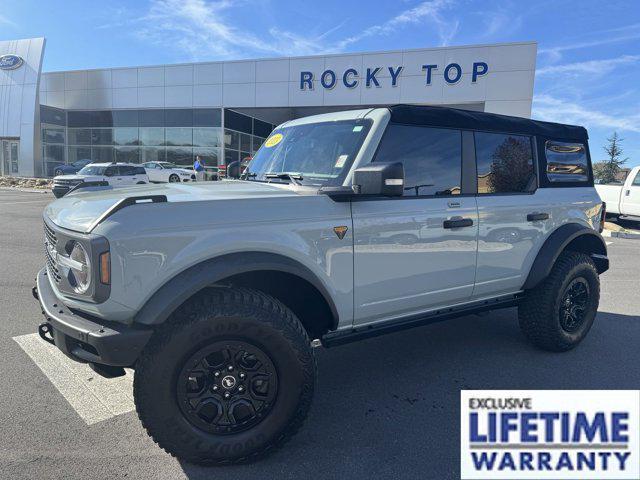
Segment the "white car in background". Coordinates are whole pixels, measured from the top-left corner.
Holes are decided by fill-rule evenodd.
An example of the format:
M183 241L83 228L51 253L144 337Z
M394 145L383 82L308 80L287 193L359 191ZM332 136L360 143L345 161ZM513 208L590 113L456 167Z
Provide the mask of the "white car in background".
M195 181L196 179L195 171L192 169L179 167L169 162L147 162L142 165L146 171L150 182L157 183L177 183L182 182Z
M53 182L52 192L58 199L66 194L72 189L83 183L92 182L105 182L109 185L114 186L129 186L139 184L145 184L149 183L149 179L144 168L139 164L119 163L93 163L83 167L77 174L56 176Z
M624 220L631 220L640 222L640 166L633 168L626 177L625 181L615 184L596 184L595 187L600 197L606 204L607 214L613 214Z

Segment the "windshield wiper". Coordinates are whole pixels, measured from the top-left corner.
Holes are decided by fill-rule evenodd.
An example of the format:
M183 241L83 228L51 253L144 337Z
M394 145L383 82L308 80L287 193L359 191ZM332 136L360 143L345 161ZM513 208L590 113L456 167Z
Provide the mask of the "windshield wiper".
M303 176L297 173L289 172L269 172L265 174L265 178L271 178L288 179L296 185L303 185L299 180L303 180Z

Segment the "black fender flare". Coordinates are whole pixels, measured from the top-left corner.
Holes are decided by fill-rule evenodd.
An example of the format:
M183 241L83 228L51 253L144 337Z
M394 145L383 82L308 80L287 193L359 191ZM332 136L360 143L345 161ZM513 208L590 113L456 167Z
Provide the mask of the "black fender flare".
M525 290L533 288L548 276L559 255L573 242L582 246L580 250L589 255L594 262L599 274L609 269L606 244L601 235L589 227L576 223L569 223L561 226L551 233L539 251L533 263L528 276L522 288Z
M321 294L329 306L333 319L334 329L338 322L338 312L331 296L323 284L311 270L297 261L282 255L264 252L244 252L223 255L209 259L188 268L170 279L154 293L134 317L134 323L145 325L155 325L163 323L179 306L197 292L219 281L234 275L256 271L277 271L297 276L313 285Z

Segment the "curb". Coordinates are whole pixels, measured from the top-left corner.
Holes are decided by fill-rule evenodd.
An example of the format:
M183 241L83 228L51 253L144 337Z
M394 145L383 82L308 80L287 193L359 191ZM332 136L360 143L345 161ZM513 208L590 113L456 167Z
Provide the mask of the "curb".
M609 232L611 234L607 236L613 237L629 239L640 240L640 233L630 232Z
M51 193L51 189L35 189L31 188L11 187L0 187L0 191L10 191L28 193L33 193L46 194Z

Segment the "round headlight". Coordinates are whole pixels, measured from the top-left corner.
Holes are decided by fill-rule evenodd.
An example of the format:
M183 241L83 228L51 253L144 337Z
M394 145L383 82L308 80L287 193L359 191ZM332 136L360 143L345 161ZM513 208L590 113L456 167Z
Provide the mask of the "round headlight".
M91 265L88 253L80 243L74 242L69 258L78 264L70 267L70 272L72 279L71 283L76 293L82 294L87 291L91 283Z

